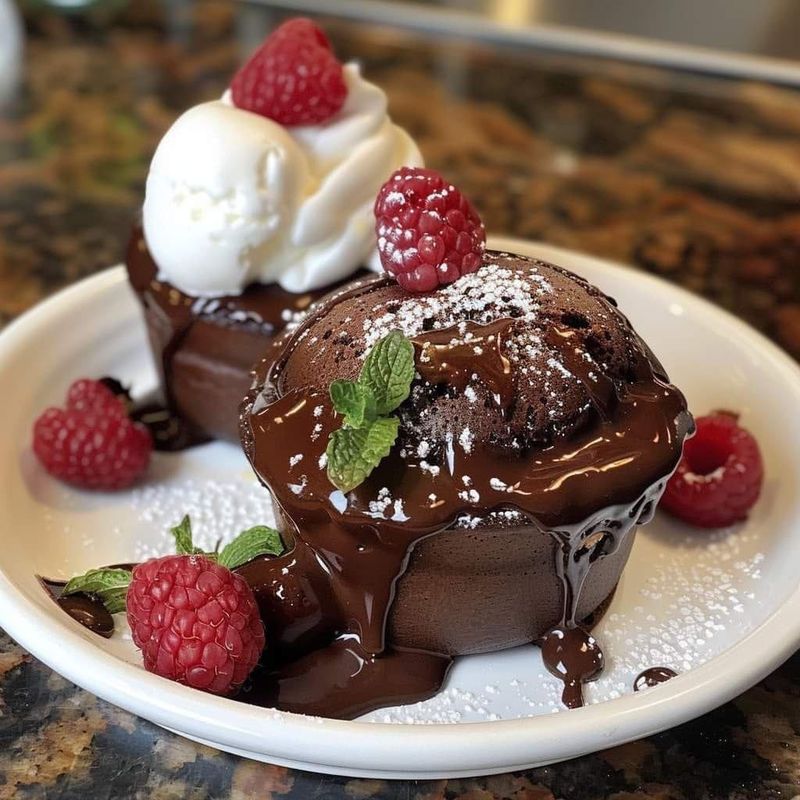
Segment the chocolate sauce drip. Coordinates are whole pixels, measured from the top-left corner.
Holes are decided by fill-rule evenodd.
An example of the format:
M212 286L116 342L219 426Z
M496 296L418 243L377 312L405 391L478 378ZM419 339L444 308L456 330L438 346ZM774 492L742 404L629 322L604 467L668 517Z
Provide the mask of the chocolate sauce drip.
M569 708L578 708L584 705L582 689L583 684L598 677L604 666L604 655L597 640L581 626L562 625L551 630L543 638L540 643L543 661L548 671L563 682L562 702Z
M39 577L39 582L55 602L72 618L91 631L105 638L110 638L114 631L114 622L113 617L106 609L102 602L94 596L81 593L63 596L63 590L66 585L66 581L57 581Z
M325 450L330 433L340 425L325 391L282 387L282 371L288 351L274 365L263 365L258 377L264 386L252 393L243 418L243 443L257 475L273 492L291 549L282 559L254 562L245 570L263 611L276 605L275 585L307 581L317 602L297 601L304 636L332 642L287 667L292 700L285 690L270 695L281 709L287 702L310 713L333 713L352 706L338 700L334 709L322 700L329 694L354 693L353 709L363 704L365 687L374 695L369 707L391 704L393 695L385 660L400 656L386 640L386 625L398 579L406 570L413 548L423 539L451 527L464 513L479 519L501 509L513 509L556 540L556 569L564 584L563 623L543 637L547 668L565 682L564 702L571 707L582 704L581 684L597 676L604 660L597 641L575 623L580 588L592 563L615 551L638 522L648 520L667 479L679 460L683 440L693 425L681 393L662 378L632 330L629 336L635 362L631 382L616 386L571 341L567 331L556 330L548 335L567 369L586 386L595 412L577 433L523 457L481 446L466 452L447 443L445 461L434 473L413 452L401 460L398 445L363 484L345 496L330 484L325 471ZM502 400L513 385L513 369L506 373L502 342L515 320L500 319L488 326L468 325L473 333L481 327L488 347L476 355L473 342L463 343L463 330L434 331L415 337L418 356L417 369L430 382L448 381L457 386L475 372ZM342 640L347 640L347 663L359 663L359 678L341 685ZM297 622L292 614L278 640L296 642ZM356 285L345 297L369 291L377 282Z
M676 676L676 672L667 667L655 666L642 671L634 680L633 687L637 692L643 689L653 687L665 682Z
M514 378L510 359L505 355L503 345L514 325L514 319L503 318L485 325L470 322L427 333L412 340L416 351L416 367L422 378L435 385L445 383L459 390L465 389L475 374L485 384L501 408L508 408L514 398Z
M161 338L162 349L176 348L179 344L178 340L197 319L204 319L225 327L240 327L271 337L285 328L288 316L307 309L318 293L291 293L274 284L252 284L242 294L210 298L199 298L184 294L169 283L158 279L158 269L147 247L141 228L136 227L133 232L126 259L131 284L146 306L164 318L167 323L167 331Z

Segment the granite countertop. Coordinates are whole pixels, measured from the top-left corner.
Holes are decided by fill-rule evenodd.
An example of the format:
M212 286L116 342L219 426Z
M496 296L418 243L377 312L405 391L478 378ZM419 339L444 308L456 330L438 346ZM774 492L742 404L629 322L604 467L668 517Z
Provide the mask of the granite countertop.
M368 76L388 89L393 116L415 136L430 166L442 169L474 199L491 231L542 240L634 264L709 297L747 320L800 358L800 91L571 56L429 40L390 29L335 23L328 27L340 55L362 59ZM100 701L54 674L0 633L0 798L218 798L273 797L548 800L552 798L626 800L690 800L694 798L790 798L800 794L800 654L759 685L707 716L660 735L555 766L483 779L401 783L320 776L254 763L186 741ZM22 80L16 98L0 110L0 325L60 287L118 261L141 200L146 167L159 136L185 106L220 94L237 63L272 21L269 11L222 2L166 3L136 1L120 11L71 20L39 12L29 14Z

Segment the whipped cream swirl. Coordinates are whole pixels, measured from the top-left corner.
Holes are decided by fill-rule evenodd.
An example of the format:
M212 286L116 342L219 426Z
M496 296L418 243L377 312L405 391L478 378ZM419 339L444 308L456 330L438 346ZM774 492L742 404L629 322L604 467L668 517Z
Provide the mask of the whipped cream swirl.
M379 271L372 204L381 185L398 166L422 166L420 151L408 134L389 119L385 92L362 78L358 66L350 63L343 68L349 94L341 111L320 125L285 127L265 117L233 107L228 92L221 100L204 103L187 110L162 138L150 166L143 212L145 238L159 269L159 277L193 297L238 294L250 283L278 283L284 289L297 293L321 288L345 278L364 265Z

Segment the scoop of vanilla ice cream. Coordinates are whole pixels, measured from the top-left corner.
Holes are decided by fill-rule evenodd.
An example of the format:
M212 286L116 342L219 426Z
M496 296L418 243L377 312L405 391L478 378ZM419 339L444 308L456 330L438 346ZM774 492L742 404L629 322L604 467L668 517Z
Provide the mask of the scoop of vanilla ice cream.
M236 293L255 278L265 259L281 248L287 228L291 226L309 177L306 159L297 144L281 125L218 100L199 105L185 112L171 127L158 146L148 175L143 213L143 224L147 243L163 277L186 293L202 296Z
M413 140L388 117L386 96L379 88L365 81L354 63L343 68L349 93L341 111L321 125L284 127L264 117L233 107L228 94L222 100L199 105L181 116L163 138L153 159L147 183L143 215L145 236L162 278L189 295L206 296L240 293L250 282L277 283L287 290L298 293L320 288L345 278L367 263L378 270L373 212L374 199L382 183L401 165L420 166L423 160Z

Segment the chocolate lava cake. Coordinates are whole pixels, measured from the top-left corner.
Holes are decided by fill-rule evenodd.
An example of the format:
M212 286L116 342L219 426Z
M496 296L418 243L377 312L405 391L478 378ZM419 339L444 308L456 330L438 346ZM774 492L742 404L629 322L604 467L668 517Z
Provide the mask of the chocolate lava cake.
M694 425L684 399L611 298L563 268L516 255L486 251L481 269L426 294L411 295L386 276L366 279L328 296L289 337L280 358L266 358L242 411L241 431L244 448L257 474L272 493L287 551L281 558L259 558L240 570L253 588L271 641L270 679L256 680L251 700L301 712L350 717L374 708L428 697L438 690L453 656L498 650L530 642L541 644L546 666L565 682L564 702L573 707L582 703L581 685L602 669L602 652L584 624L614 592L630 552L635 527L648 521ZM328 395L334 379L355 379L374 344L397 329L414 344L416 375L408 399L398 408L399 435L390 453L360 486L345 494L335 488L326 474L326 444L340 422Z

